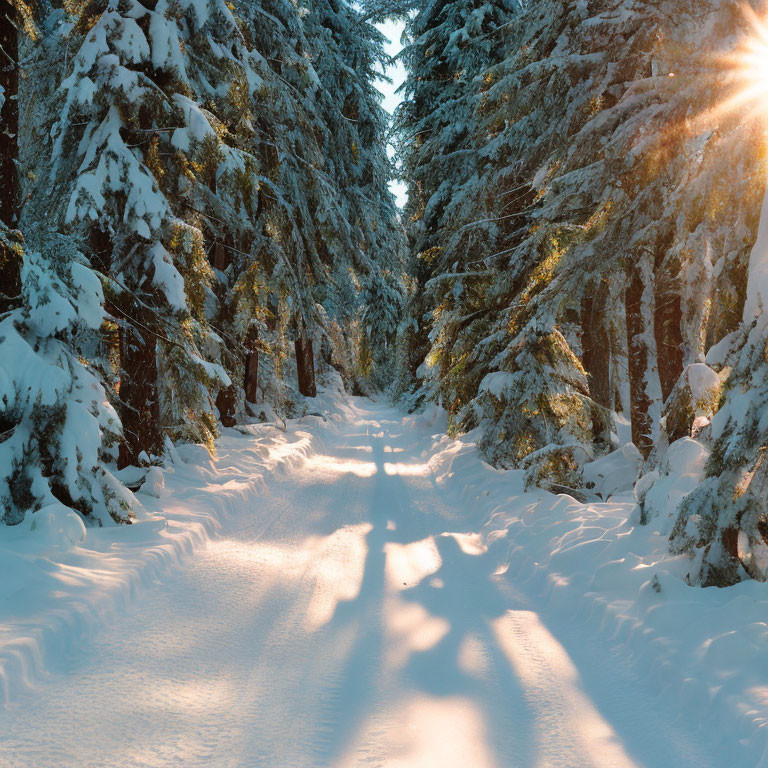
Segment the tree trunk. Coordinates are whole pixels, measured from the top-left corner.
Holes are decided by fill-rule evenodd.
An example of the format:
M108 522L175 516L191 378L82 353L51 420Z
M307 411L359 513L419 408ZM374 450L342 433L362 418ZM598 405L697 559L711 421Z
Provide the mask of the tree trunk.
M257 401L259 355L256 346L256 342L258 338L257 332L251 328L246 339L246 345L249 350L246 355L244 377L244 389L246 401L254 403Z
M596 403L608 409L613 409L611 373L611 363L612 353L609 335L604 321L607 313L607 291L600 285L595 295L586 295L582 298L581 309L581 320L583 357L582 362L588 376L590 396Z
M669 275L666 279L655 281L654 332L657 349L658 369L663 401L667 400L684 367L683 354L682 311L680 291L676 279ZM668 275L667 271L663 270L664 275Z
M219 418L223 427L231 427L236 424L236 420L234 416L236 403L236 389L233 385L219 390L216 400L216 406L219 412Z
M18 155L18 132L19 122L18 93L19 77L17 63L13 58L18 53L18 33L16 25L16 12L7 0L0 0L0 88L4 93L4 101L0 114L0 178L2 185L2 194L0 194L0 220L11 227L16 227L18 220L18 212L20 197L17 165Z
M0 197L0 222L12 228L18 224L20 196L18 172L16 162L18 158L18 69L15 61L10 57L16 57L18 49L18 35L15 23L16 12L6 0L0 0L0 89L4 94L4 102L0 112ZM17 253L10 247L6 247L0 238L0 312L6 311L13 306L21 289L20 271L21 263Z
M644 260L633 264L631 268L630 281L626 291L625 305L628 348L628 361L630 392L630 409L632 441L646 459L653 448L653 427L650 412L651 402L647 389L647 376L649 365L649 352L646 339L647 326L643 311L643 296L646 286L646 279L643 274Z
M313 349L311 340L303 332L296 336L295 346L297 365L299 393L307 397L316 397L316 388Z
M120 415L124 433L124 439L120 446L118 461L118 469L137 463L139 454L143 451L159 454L162 448L157 382L158 377L156 339L144 328L137 330L131 325L123 325L120 332L120 364L121 372L119 390Z
M224 272L228 265L228 260L226 250L224 243L218 241L214 244L212 265L216 270Z
M583 296L581 304L582 352L582 364L587 374L590 398L599 406L609 411L613 410L611 370L612 354L609 336L605 324L608 294L601 282L593 295L591 287L590 293ZM602 409L593 406L592 411L593 434L596 439L609 439L611 428L611 420Z

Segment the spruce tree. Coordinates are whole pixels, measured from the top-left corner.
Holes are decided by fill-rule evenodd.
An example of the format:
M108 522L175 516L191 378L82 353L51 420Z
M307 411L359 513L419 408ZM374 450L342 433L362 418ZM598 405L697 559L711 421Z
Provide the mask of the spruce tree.
M64 220L72 232L88 241L96 265L108 281L108 310L115 327L113 346L119 363L113 374L115 395L125 434L120 457L121 464L135 463L142 451L159 454L164 436L210 443L216 432L211 392L230 381L216 360L217 338L210 331L205 304L213 278L206 249L225 237L220 222L236 230L245 215L256 178L247 153L238 148L229 128L247 120L250 86L244 64L245 43L235 18L224 2L184 3L177 9L162 2L154 7L120 3L91 11L80 22L88 28L63 88L62 114L55 127L55 179L73 188ZM75 154L77 167L67 160Z
M411 294L407 321L403 326L407 373L412 378L422 378L417 374L430 348L430 336L439 304L426 288L431 278L455 271L453 261L446 253L446 229L450 227L449 211L456 211L457 194L474 174L477 161L476 110L482 89L481 75L490 67L503 48L507 30L519 4L513 0L501 0L488 3L471 0L429 2L410 18L406 28L408 43L401 56L409 75L403 87L404 100L398 111L396 125L403 162L403 173L408 185L408 202L405 208L409 245L409 271L415 281Z
M20 231L10 229L0 220L0 270L3 276L0 316L0 502L3 523L14 525L42 508L73 508L86 518L99 523L129 518L135 501L108 470L109 450L119 436L120 424L106 397L97 369L90 365L103 315L101 285L74 241L46 228L43 217L31 223L22 213L17 164L26 154L20 151L20 138L29 139L30 129L18 120L20 99L32 88L45 92L36 82L34 64L25 73L26 90L21 92L17 61L10 61L3 67L0 94L0 163L7 183L2 200L2 216L10 225L27 225L27 245ZM39 35L38 23L45 29L46 18L35 19L13 14L5 6L0 24L3 56L22 49L43 48L39 42L18 37L19 29ZM56 38L48 43L47 52L57 49Z
M529 466L530 460L516 448L516 440L540 458L556 426L567 457L591 455L590 443L611 444L610 411L622 404L628 383L635 441L647 456L660 439L662 406L686 365L703 361L705 339L716 340L733 328L733 313L702 312L697 290L709 296L704 307L738 299L737 272L750 236L750 206L722 205L723 200L755 199L754 145L747 128L729 125L718 134L698 119L710 98L722 94L724 85L699 45L703 29L713 39L729 39L736 23L733 15L715 3L705 9L686 5L672 14L645 3L614 0L589 5L540 0L529 4L514 22L508 58L483 74L483 95L478 108L478 173L453 198L462 201L452 211L445 252L456 255L430 283L438 288L430 364L437 364L440 391L462 429L483 421L486 452L498 463ZM699 253L713 254L718 253L719 271L702 269ZM539 402L522 423L515 407L520 399ZM734 174L723 166L733 161L741 171L735 186L726 180ZM509 375L484 381L495 372ZM532 479L542 474L530 466Z
M116 412L109 406L98 373L85 360L93 351L102 319L102 295L100 282L69 238L59 236L46 241L44 253L23 252L21 244L6 232L0 234L4 246L17 252L22 260L20 305L8 312L0 319L0 420L3 435L0 439L0 500L6 524L20 523L26 514L52 504L65 505L98 522L128 519L135 501L108 470L109 450L119 437L120 425Z
M0 5L0 176L4 185L3 194L0 198L0 223L8 227L17 226L20 191L17 165L18 159L18 86L19 82L18 59L18 19L15 7L4 0ZM0 241L0 312L5 312L17 302L20 291L20 262L18 250L10 245L7 231Z

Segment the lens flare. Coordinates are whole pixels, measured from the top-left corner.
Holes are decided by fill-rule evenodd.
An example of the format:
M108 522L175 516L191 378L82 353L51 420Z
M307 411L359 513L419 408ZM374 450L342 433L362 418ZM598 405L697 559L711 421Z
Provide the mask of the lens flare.
M749 25L749 32L735 50L722 57L722 63L733 75L733 93L720 107L720 112L733 112L738 111L748 116L768 119L768 14L760 15L748 5L742 5L742 11Z

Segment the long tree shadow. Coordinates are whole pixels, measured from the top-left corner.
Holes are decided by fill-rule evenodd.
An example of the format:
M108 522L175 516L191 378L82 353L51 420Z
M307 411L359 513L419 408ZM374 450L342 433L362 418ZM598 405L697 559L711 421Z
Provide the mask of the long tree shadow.
M506 612L508 599L501 595L490 580L492 569L488 559L464 553L454 537L438 535L435 539L442 561L435 579L425 579L416 586L395 592L404 603L417 603L432 616L443 619L449 628L447 634L431 649L412 652L403 674L410 693L436 698L459 696L471 699L482 712L495 753L506 756L504 765L526 766L532 762L531 746L525 735L532 731L531 715L518 682L494 640L490 623ZM376 466L370 506L371 529L366 540L368 549L361 587L357 599L339 604L326 630L331 635L355 635L333 694L323 709L323 731L316 742L318 764L332 766L349 748L367 720L383 703L376 698L377 683L385 670L387 629L382 611L387 596L386 547L388 543L407 544L440 533L441 520L435 517L426 518L413 507L410 489L398 473L387 474L385 464L393 460L392 454L386 453L384 437L373 438L371 459ZM461 643L469 636L479 638L486 651L489 668L481 680L460 667ZM494 695L488 696L488 688L493 687ZM425 524L436 530L424 530Z
M371 438L372 450L371 459L376 466L370 505L370 520L373 526L366 538L367 552L362 582L358 596L355 600L340 603L325 630L331 636L345 634L351 629L354 633L353 647L346 657L343 668L333 694L325 706L323 715L324 733L317 739L317 754L320 765L330 765L342 755L375 705L370 696L383 659L383 619L381 611L386 590L386 543L399 540L398 532L386 529L388 521L401 518L403 511L401 504L406 487L399 478L388 476L385 471L384 436Z
M439 535L436 540L442 563L436 575L440 581L426 580L402 594L403 598L418 604L433 617L445 619L450 628L442 639L427 651L412 653L405 670L406 679L415 688L436 697L469 696L482 711L496 755L503 760L502 765L524 766L533 764L535 747L529 735L533 732L534 716L526 703L525 692L499 647L491 623L516 606L510 605L509 596L501 593L492 580L492 567L489 558L464 552L457 539L450 535ZM470 641L474 643L479 669L466 659L467 645Z

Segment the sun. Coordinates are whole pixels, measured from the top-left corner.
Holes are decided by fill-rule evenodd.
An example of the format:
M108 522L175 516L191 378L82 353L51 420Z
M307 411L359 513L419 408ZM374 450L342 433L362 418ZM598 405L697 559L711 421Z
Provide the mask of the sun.
M722 65L733 74L733 93L718 111L739 111L768 120L768 14L760 14L744 3L741 7L748 24L749 32L735 50L722 57Z

